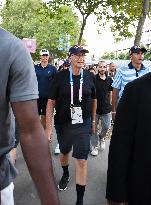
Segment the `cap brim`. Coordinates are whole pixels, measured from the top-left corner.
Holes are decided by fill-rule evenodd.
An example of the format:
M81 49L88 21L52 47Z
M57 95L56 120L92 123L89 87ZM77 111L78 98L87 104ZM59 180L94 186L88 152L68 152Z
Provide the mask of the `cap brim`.
M148 52L147 51L145 48L141 48L140 51L142 51L144 53Z
M136 50L128 52L130 53L130 55L133 53L139 53L141 50L142 53L146 53L148 51L144 48L137 48Z
M45 55L49 55L49 53L45 52L41 53L40 52L40 56Z

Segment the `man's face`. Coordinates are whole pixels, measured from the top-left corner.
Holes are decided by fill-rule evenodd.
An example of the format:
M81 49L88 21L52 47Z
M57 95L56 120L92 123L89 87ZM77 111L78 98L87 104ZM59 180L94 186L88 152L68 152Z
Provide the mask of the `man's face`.
M47 54L43 54L45 55L41 55L40 58L41 62L46 63L48 63L49 57L49 55Z
M77 54L72 54L70 57L70 59L72 66L79 68L83 68L85 64L85 53L79 53Z
M113 63L112 62L109 66L109 71L111 72L115 72L116 68L116 65Z
M104 62L102 62L98 64L98 71L101 75L105 74L105 73L107 69L107 64Z
M131 62L137 64L142 64L142 62L144 58L144 53L141 51L137 52L139 53L132 53L130 56Z

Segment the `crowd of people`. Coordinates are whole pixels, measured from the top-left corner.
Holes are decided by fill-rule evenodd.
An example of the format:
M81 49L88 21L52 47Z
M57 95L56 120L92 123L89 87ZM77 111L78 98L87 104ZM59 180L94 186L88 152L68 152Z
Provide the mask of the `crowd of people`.
M145 205L151 203L150 190L151 182L150 171L151 167L150 152L150 147L151 143L150 136L149 122L151 114L150 108L151 100L150 93L151 83L150 68L146 68L142 62L147 49L136 46L131 47L129 51L130 62L126 67L118 68L112 61L109 65L104 61L99 61L97 65L93 66L85 66L85 56L90 51L76 44L70 48L68 53L68 57L58 69L49 63L49 51L45 49L40 50L40 63L34 66L30 55L19 39L18 39L8 32L0 28L0 52L1 56L0 67L1 80L0 92L1 96L0 107L1 112L0 153L0 179L1 205L14 205L13 194L13 180L17 174L15 166L16 157L11 154L17 146L19 139L24 157L40 198L41 204L46 205L60 205L57 189L61 191L66 190L70 179L69 166L69 155L72 150L72 156L75 160L75 184L77 197L76 201L76 205L84 205L83 200L87 182L88 159L89 155L96 156L105 149L105 141L107 133L113 122L113 131L109 148L106 197L110 205ZM52 142L53 129L55 127L58 143L54 152L59 155L60 162L62 169L62 176L57 186L54 177L49 148L49 143Z

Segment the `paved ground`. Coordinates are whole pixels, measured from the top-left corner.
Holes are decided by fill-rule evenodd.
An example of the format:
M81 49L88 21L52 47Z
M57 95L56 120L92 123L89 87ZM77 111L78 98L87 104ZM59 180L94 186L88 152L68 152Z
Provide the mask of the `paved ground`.
M107 160L108 150L108 146L109 142L107 139L107 143L106 150L104 151L99 153L99 156L95 157L90 156L88 162L88 183L86 189L84 201L84 205L106 205L105 193L106 181ZM14 193L15 201L15 205L40 205L39 199L38 198L33 184L31 178L28 173L26 166L21 153L20 148L18 148L18 152L17 165L16 165L19 171L19 176L16 178L15 183L15 189ZM71 179L67 190L63 192L59 192L60 202L61 200L61 205L75 205L76 197L75 183L74 170L75 169L74 164L74 159L71 158L71 162L69 170ZM56 180L58 182L60 178L62 173L62 169L60 167L59 160L58 156L53 155L52 153L54 169ZM51 146L50 147L51 151L53 151L55 147L56 143L56 138L54 135L54 140Z

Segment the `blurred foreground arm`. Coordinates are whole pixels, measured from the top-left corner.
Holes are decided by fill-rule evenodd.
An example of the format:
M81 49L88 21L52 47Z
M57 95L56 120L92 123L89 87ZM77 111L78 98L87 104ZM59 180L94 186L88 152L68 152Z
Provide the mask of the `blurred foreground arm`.
M14 112L19 128L21 137L20 140L21 145L24 157L28 167L29 171L36 186L41 202L42 205L59 205L59 201L54 177L52 165L50 153L47 138L46 140L45 134L39 119L37 108L37 104L36 100L31 100L33 101L19 102L12 103L13 112Z

